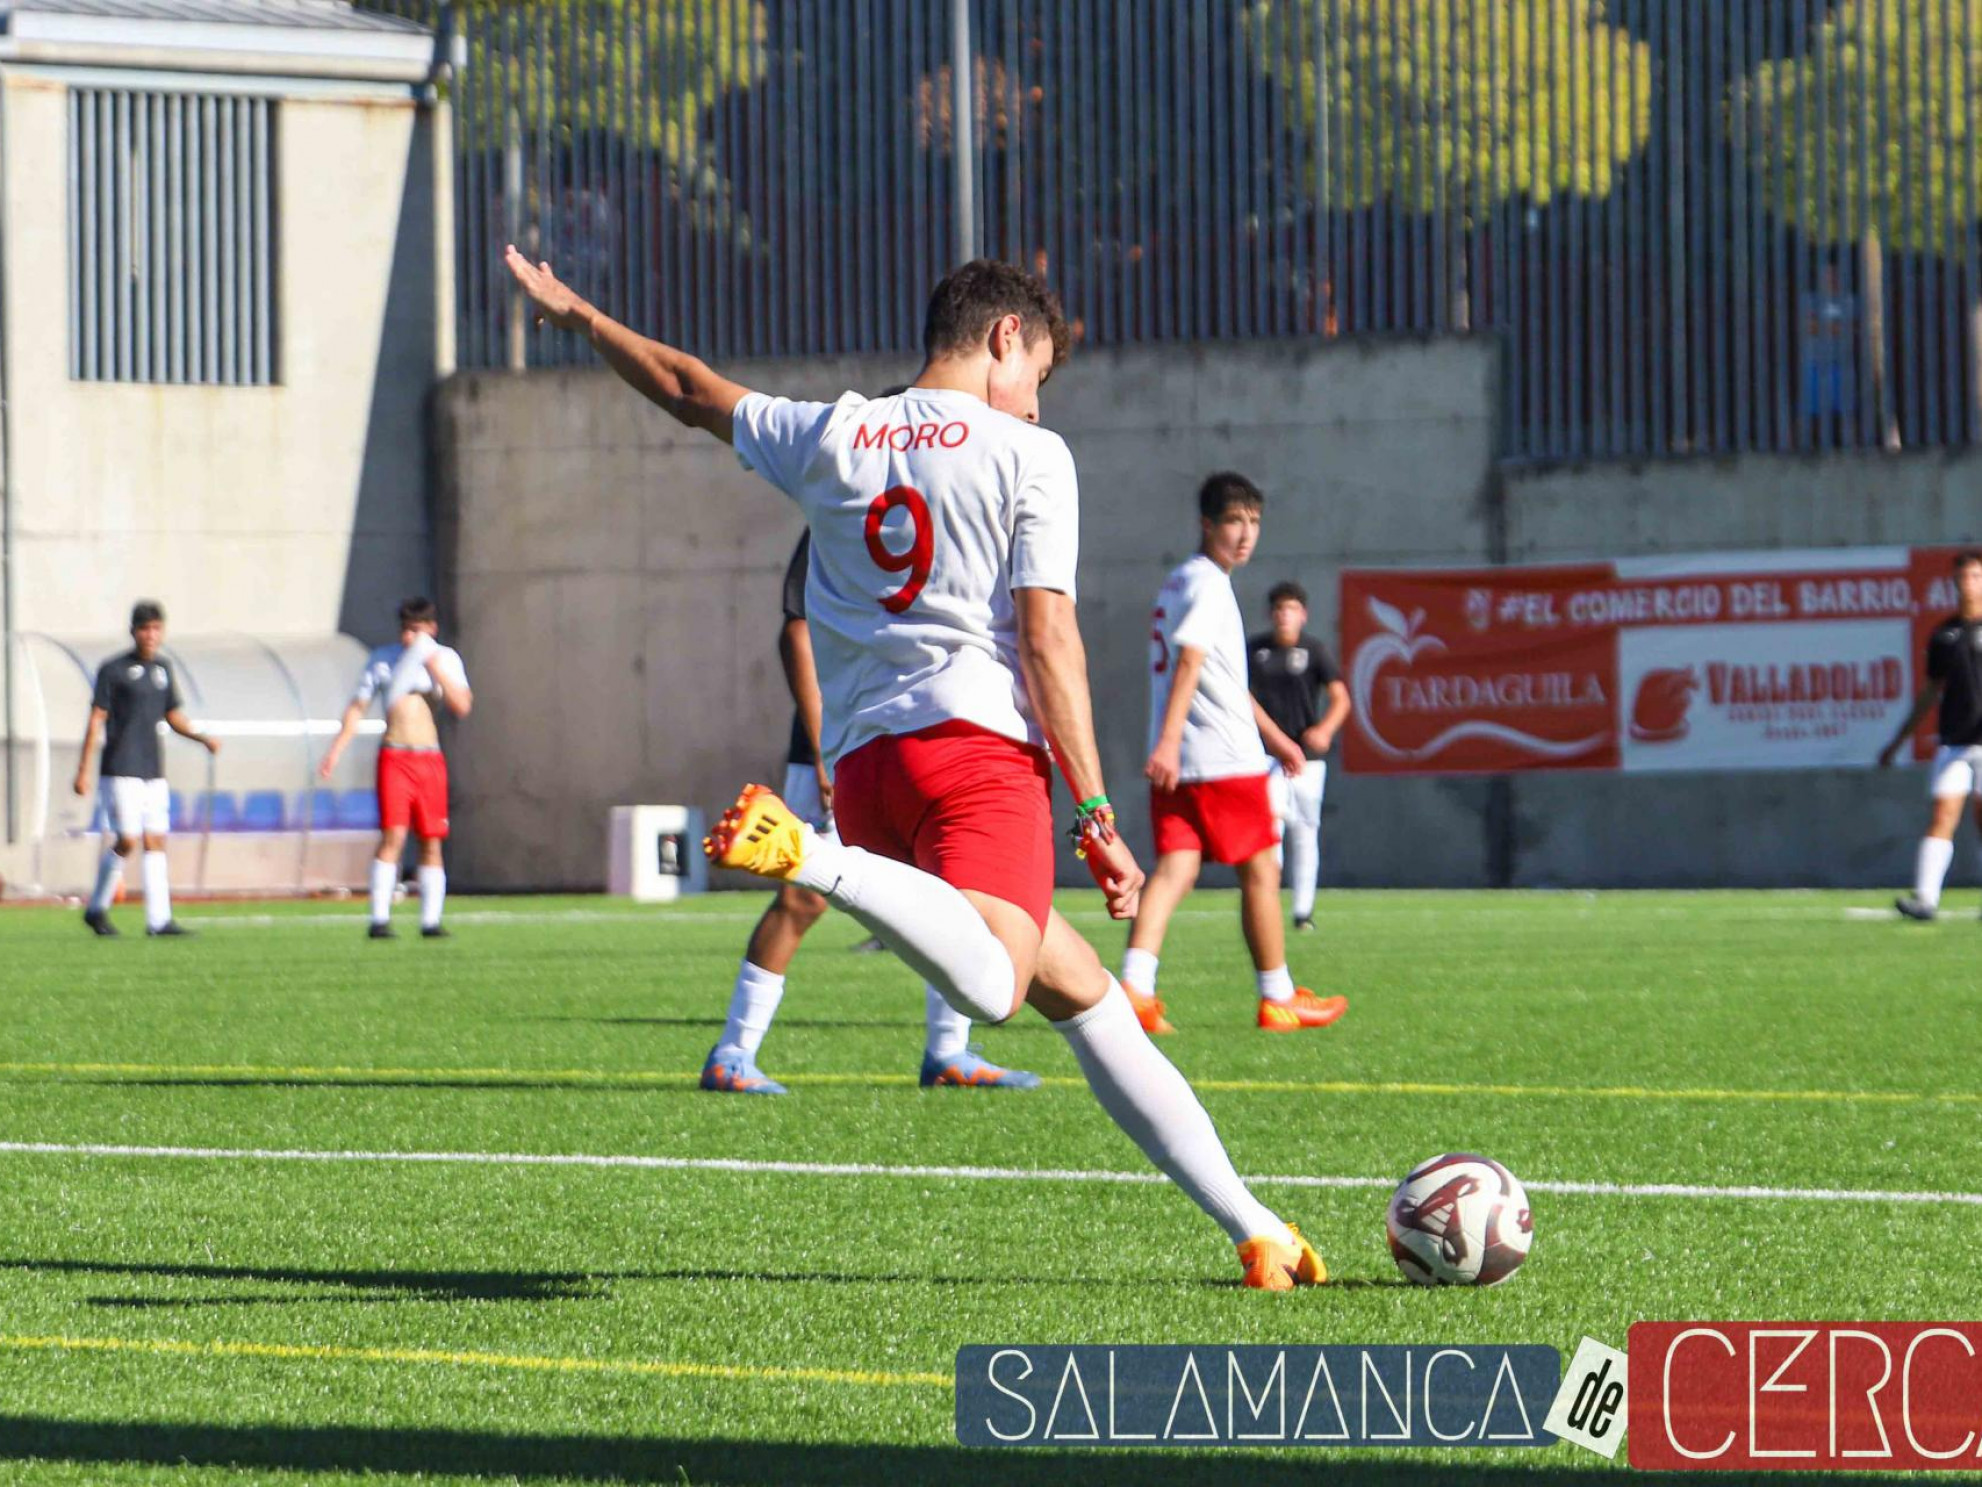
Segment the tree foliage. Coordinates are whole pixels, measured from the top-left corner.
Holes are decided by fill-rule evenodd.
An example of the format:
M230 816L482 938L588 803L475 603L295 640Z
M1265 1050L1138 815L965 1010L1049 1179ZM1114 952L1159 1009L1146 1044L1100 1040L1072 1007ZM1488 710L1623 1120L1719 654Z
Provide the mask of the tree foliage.
M1769 206L1810 236L1832 243L1876 236L1892 249L1923 254L1958 255L1982 204L1982 0L1845 0L1821 26L1815 45L1801 56L1764 64L1732 92L1731 121Z
M1613 190L1619 170L1643 147L1649 135L1652 79L1649 47L1607 19L1601 0L1259 0L1247 14L1251 44L1270 76L1297 98L1300 121L1317 146L1315 190L1331 208L1363 209L1383 198L1410 211L1449 210L1465 214L1515 196L1542 205L1560 194L1599 198Z
M465 0L457 7L469 52L453 101L474 139L502 140L512 111L524 129L548 127L567 138L603 130L688 167L700 153L700 115L723 91L755 84L766 72L766 15L760 0Z

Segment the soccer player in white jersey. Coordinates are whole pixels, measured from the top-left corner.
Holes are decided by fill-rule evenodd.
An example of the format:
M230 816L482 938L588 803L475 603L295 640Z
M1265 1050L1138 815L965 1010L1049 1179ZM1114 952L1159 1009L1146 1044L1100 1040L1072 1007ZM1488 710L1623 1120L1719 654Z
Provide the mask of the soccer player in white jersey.
M393 938L390 920L392 897L409 829L418 840L422 936L446 938L442 915L446 891L443 845L449 833L447 768L439 741L437 708L458 719L469 715L473 697L460 655L439 642L436 607L426 598L410 598L399 607L399 642L373 650L345 711L341 727L319 765L319 775L327 781L375 698L381 701L387 724L376 767L381 839L370 869L370 938Z
M1279 769L1294 777L1306 765L1303 750L1276 727L1249 691L1247 640L1230 573L1250 559L1260 533L1264 497L1243 475L1223 471L1204 480L1199 496L1200 550L1168 576L1153 605L1148 777L1158 865L1145 887L1125 952L1122 975L1146 1030L1171 1031L1157 989L1159 957L1170 917L1194 886L1204 858L1235 867L1240 885L1242 927L1255 967L1260 1030L1286 1032L1333 1023L1347 1007L1342 996L1321 997L1295 985L1287 966L1279 894L1278 830L1267 781L1272 761L1262 736L1272 744Z
M734 983L723 1033L705 1061L699 1084L706 1091L770 1096L789 1093L785 1085L763 1073L755 1060L783 998L787 973L806 934L826 911L827 900L810 890L785 882L755 926ZM803 596L809 572L810 531L800 539L788 563L783 586L783 623L779 640L780 658L794 703L782 797L793 812L824 837L837 838L831 814L832 782L819 753L822 705ZM1030 1090L1041 1084L1037 1074L992 1064L969 1046L970 1019L951 1006L933 986L925 986L925 1049L919 1076L920 1086Z
M1128 1000L1087 944L1051 907L1053 860L1048 744L1078 802L1074 833L1115 917L1133 914L1143 876L1115 831L1099 765L1074 597L1078 518L1075 470L1065 443L1037 426L1039 388L1066 353L1067 331L1056 300L1036 279L1011 266L979 260L954 271L933 292L924 326L925 365L904 395L802 404L749 391L693 357L615 322L511 247L506 262L545 320L587 336L622 378L681 422L734 444L742 460L797 502L814 536L806 604L824 698L822 748L834 771L838 845L807 829L769 789L748 786L706 843L716 861L808 887L867 926L965 1013L997 1023L1028 1001L1063 1033L1104 1110L1237 1244L1246 1285L1277 1291L1327 1278L1315 1249L1247 1190L1192 1089L1144 1033Z

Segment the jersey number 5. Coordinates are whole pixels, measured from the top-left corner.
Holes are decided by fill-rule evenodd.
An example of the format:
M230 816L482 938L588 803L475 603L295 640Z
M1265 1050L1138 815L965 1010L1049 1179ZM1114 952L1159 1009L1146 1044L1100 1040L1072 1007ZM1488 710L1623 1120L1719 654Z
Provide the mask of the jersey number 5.
M922 493L910 486L896 486L884 492L871 503L865 518L865 538L870 557L883 572L908 574L901 587L880 599L884 608L895 615L905 612L916 600L930 576L933 563L934 530L931 514ZM907 510L913 538L905 552L892 552L882 541L882 528L887 516L896 509Z

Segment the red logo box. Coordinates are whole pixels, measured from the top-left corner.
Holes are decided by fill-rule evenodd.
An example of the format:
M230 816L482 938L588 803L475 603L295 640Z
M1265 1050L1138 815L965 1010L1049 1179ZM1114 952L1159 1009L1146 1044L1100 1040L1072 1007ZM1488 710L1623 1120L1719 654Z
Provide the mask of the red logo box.
M1785 1323L1647 1322L1629 1328L1629 1461L1634 1468L1656 1470L1982 1470L1982 1323L1789 1322Z

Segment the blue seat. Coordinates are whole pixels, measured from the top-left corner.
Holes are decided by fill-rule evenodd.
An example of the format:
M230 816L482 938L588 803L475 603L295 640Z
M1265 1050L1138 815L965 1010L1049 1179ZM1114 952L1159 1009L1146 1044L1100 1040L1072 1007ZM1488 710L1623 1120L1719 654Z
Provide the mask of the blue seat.
M169 793L169 826L171 831L177 832L191 829L196 824L189 814L185 797L181 792L173 791Z
M196 811L195 824L203 824L207 830L214 832L228 832L242 829L242 814L236 797L230 792L202 792Z
M300 828L306 825L311 830L330 830L338 825L338 792L326 789L315 789L298 795L293 823Z
M240 830L270 832L282 830L284 823L284 800L280 791L263 790L248 793L243 801Z
M374 830L379 829L379 815L376 795L372 790L347 790L338 797L337 823L340 828Z

